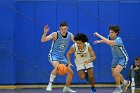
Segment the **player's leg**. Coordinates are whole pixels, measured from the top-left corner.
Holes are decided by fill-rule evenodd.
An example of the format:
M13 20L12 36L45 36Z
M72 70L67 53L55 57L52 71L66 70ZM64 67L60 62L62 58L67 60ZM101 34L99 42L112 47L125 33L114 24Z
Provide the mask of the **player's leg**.
M85 75L85 70L86 68L84 64L78 64L78 62L76 63L75 61L76 65L76 68L78 72L78 76L79 76L81 80L84 80L86 76Z
M49 60L52 65L54 68L51 73L50 75L50 79L48 85L46 89L48 91L52 91L52 84L57 74L57 66L59 65L59 61L55 61L58 60L56 56L57 55L49 55Z
M72 79L73 75L73 71L72 71L71 67L68 67L68 71L66 81L66 85L68 88L71 84Z
M74 91L68 87L72 86L71 85L72 78L73 76L73 72L71 68L72 67L68 67L68 71L66 79L66 85L63 89L63 92L66 93L76 93L76 91ZM64 64L68 64L68 63L65 57L62 58L64 59L61 58L60 62Z
M88 76L90 81L92 93L96 93L96 91L94 81L94 77L93 68L88 68Z
M126 92L127 89L130 84L130 80L125 80L123 76L120 74L119 77L120 75L120 80L123 84L123 92ZM127 63L126 58L123 58L119 60L119 63L123 70L125 68L126 68ZM121 69L121 68L117 68L120 69ZM120 72L121 72L121 71L120 70Z
M117 65L116 68L112 68L112 74L114 78L116 83L116 87L115 91L112 92L114 93L121 93L122 91L122 89L120 83L120 72L122 71L123 67L121 65Z
M78 74L81 80L84 80L85 78L85 73L84 69L81 70L80 71L79 69Z
M132 68L131 70L131 89L132 93L135 93L135 72Z
M131 74L131 87L135 87L135 69L134 71L133 67L132 65Z
M59 62L57 61L53 61L52 64L54 68L51 73L50 76L49 84L48 85L46 89L48 91L52 91L52 84L57 74L57 69L56 71L58 64L59 66Z
M71 85L72 78L73 76L73 72L71 68L72 67L68 67L68 71L66 81L66 85L63 89L63 93L75 93L77 92L69 88Z

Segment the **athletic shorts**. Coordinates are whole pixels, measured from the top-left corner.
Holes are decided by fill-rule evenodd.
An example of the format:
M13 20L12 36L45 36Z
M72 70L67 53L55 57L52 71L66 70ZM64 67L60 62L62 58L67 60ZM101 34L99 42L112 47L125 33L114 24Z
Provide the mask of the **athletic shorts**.
M52 63L54 61L59 61L60 64L63 64L68 65L68 62L65 56L63 55L59 56L61 55L53 54L49 54L48 57L50 63Z
M125 58L115 58L117 59L114 58L112 62L112 68L114 68L118 65L120 65L125 69L128 62L129 61Z
M81 63L76 63L75 61L77 71L81 70L90 69L88 68L93 68L93 66L92 62L87 64Z

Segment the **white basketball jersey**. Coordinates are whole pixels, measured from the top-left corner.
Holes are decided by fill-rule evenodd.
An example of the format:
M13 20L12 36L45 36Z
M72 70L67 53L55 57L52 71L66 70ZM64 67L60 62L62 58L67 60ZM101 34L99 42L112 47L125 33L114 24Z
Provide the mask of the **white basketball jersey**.
M88 60L91 58L90 54L88 50L88 47L91 45L89 43L85 42L85 45L83 50L78 49L76 42L74 45L75 49L75 61L76 65L78 63L83 63L83 61Z

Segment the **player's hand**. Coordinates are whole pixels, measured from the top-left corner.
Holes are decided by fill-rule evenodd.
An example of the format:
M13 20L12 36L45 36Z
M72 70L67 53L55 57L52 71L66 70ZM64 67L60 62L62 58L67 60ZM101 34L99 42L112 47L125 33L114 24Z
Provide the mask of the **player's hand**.
M90 62L86 61L83 61L84 64L88 64Z
M94 44L97 44L101 42L100 40L96 40L95 42L94 40Z
M44 33L48 33L48 32L50 28L48 25L45 25L44 29Z
M98 36L99 35L97 31L96 33L95 31L94 36Z

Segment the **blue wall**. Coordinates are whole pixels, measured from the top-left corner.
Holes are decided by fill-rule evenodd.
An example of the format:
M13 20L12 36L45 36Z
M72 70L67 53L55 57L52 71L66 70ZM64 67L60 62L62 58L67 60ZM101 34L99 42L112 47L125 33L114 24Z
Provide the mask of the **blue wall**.
M14 3L11 1L6 1L4 2L0 1L0 84L14 84L15 82L15 69L14 52L14 14L12 10L11 12L11 7L14 7Z
M51 41L42 44L40 40L43 33L43 28L45 24L49 24L50 30L49 34L59 29L59 24L62 20L66 20L69 25L69 31L73 33L74 35L79 32L82 32L88 35L90 44L95 52L97 57L96 61L94 62L95 70L94 69L95 79L96 83L110 83L114 82L114 81L111 75L111 60L112 56L111 54L111 50L109 46L105 44L93 45L93 43L97 38L93 36L93 33L97 31L98 32L105 36L109 35L108 34L108 26L111 24L117 24L121 26L121 31L120 36L122 36L124 43L130 58L127 69L122 72L127 78L127 71L129 70L130 66L133 62L135 56L139 56L140 46L139 39L140 39L139 35L140 33L139 29L140 21L140 12L137 11L140 10L140 1L138 0L95 0L41 0L37 0L33 1L31 0L25 1L27 0L16 1L6 0L4 1L0 0L0 84L27 84L48 83L50 74L52 69L53 69L52 65L48 61L48 53L51 45ZM74 75L72 83L85 83L85 81L80 80L77 74L76 68L74 66ZM63 76L59 76L55 79L55 83L64 83L66 76L62 77ZM74 58L72 55L72 60ZM72 45L72 42L69 44Z

